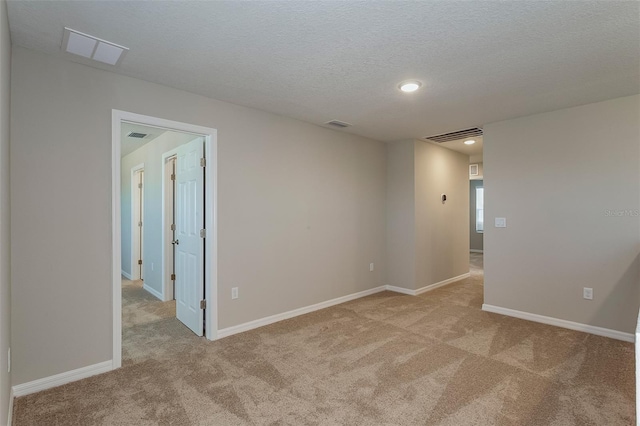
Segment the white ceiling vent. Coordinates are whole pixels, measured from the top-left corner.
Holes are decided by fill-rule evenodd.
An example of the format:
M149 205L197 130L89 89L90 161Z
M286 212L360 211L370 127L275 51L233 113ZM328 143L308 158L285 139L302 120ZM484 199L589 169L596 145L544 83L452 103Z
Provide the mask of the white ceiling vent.
M123 46L118 45L78 31L65 27L62 46L63 50L69 53L98 61L110 65L118 65L126 53L129 49Z
M127 137L134 138L142 139L148 136L148 134L136 132L129 132L127 135Z
M470 128L449 133L425 137L425 139L440 143L456 140L464 139L481 136L483 135L483 130L480 128Z
M346 128L351 126L351 124L337 120L332 120L325 123L325 125L326 125L339 128Z

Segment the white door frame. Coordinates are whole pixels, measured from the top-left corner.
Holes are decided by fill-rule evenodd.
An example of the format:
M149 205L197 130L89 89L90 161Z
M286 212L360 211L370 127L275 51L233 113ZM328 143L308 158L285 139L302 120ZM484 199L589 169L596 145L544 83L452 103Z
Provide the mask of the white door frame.
M205 176L205 220L206 228L205 251L205 297L208 308L205 313L206 339L213 340L217 339L218 321L217 280L217 157L217 133L216 129L152 117L113 109L112 114L112 281L112 329L113 369L120 368L122 361L122 332L121 305L122 301L121 280L121 140L121 126L123 121L128 122L193 134L205 137L205 155L206 159Z
M133 201L137 197L136 193L138 189L137 184L140 182L134 182L134 178L136 173L141 170L144 170L144 162L135 166L131 170L131 230L131 270L130 274L132 280L137 280L141 279L141 267L139 267L137 262L140 258L140 253L143 253L143 237L135 220L134 207L138 207L142 211L143 200ZM139 250L136 254L134 251L136 236L140 239L139 244ZM140 221L144 221L142 214L141 214Z
M162 242L162 255L163 263L162 271L163 301L169 301L174 299L173 281L167 275L167 252L168 244L171 240L171 239L167 232L167 224L166 209L167 183L166 164L168 159L177 154L179 148L175 148L162 154L162 207L162 230L161 234Z

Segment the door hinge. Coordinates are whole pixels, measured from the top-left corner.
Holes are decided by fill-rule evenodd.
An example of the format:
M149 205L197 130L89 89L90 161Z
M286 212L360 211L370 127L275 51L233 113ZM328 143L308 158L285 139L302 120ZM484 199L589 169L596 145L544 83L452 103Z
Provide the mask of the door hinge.
M201 229L200 232L200 237L202 238L206 238L206 231L205 229Z
M142 265L142 260L140 260L142 259L138 260L138 265Z
M175 274L171 274L171 280L174 281L176 280L176 278Z
M176 177L176 176L175 174L171 174L171 180L174 181L175 181Z
M204 157L200 159L200 166L202 167L206 167L206 160Z
M142 182L141 184L140 182L138 185L138 189L139 187L141 189L143 186Z
M138 226L141 227L142 227L142 221L140 221L139 223L138 221Z
M206 300L201 300L200 303L200 309L206 309Z
M171 229L173 231L177 230L176 229L176 228L175 224L171 224L170 230Z

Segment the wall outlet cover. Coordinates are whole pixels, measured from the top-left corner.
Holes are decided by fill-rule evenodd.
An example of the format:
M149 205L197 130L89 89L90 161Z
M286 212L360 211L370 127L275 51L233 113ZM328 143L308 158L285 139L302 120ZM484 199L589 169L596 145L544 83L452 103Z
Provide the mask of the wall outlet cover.
M498 228L505 228L507 227L506 222L506 218L500 217L496 217L495 220L495 227Z

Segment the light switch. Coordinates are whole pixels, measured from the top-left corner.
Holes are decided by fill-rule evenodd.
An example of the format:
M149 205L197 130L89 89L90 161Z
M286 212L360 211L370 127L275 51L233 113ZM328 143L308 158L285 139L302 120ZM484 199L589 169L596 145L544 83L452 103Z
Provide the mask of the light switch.
M495 227L498 228L505 228L507 227L506 222L506 218L498 217L496 217L495 220Z

